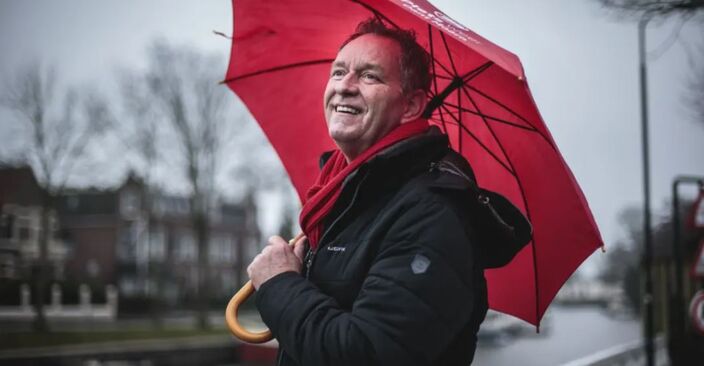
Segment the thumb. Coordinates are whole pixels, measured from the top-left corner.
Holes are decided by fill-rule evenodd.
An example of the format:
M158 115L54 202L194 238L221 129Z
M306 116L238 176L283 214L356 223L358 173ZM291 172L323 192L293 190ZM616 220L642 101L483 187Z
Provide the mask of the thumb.
M299 240L294 243L294 253L298 259L302 262L303 260L305 249L305 243L307 238L303 235Z

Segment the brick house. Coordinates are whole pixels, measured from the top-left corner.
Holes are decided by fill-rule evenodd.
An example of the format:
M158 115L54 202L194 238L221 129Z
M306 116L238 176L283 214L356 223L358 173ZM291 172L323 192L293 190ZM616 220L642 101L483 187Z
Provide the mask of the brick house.
M159 297L174 305L185 297L197 296L197 250L195 237L189 217L189 202L186 198L155 192L148 193L144 184L135 175L130 175L121 186L112 190L83 190L70 193L61 198L59 211L62 226L73 249L71 258L67 261L67 275L73 278L89 279L98 283L116 283L122 297ZM239 204L219 204L210 216L209 265L209 281L212 297L222 297L230 295L244 282L246 266L255 253L261 240L256 218L256 206L250 196Z
M28 278L31 274L33 265L37 263L40 253L40 238L42 207L42 190L30 168L25 167L0 167L0 279L13 279ZM50 267L49 277L58 281L63 278L65 263L69 254L69 249L63 239L56 211L51 209L49 216L50 233L49 238L47 257Z

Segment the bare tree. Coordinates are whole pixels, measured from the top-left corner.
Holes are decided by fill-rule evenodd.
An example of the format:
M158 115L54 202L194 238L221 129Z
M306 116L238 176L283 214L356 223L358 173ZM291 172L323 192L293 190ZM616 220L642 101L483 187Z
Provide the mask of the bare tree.
M702 57L695 66L694 77L690 81L688 86L689 90L687 101L691 107L694 120L700 123L704 127L704 62L701 61L704 57ZM700 55L704 55L704 46L700 51Z
M17 119L27 130L29 137L26 143L25 159L31 167L42 189L39 235L39 256L33 281L37 298L35 304L36 311L35 330L47 332L48 328L44 312L45 292L49 277L48 268L48 256L51 231L51 216L56 198L65 190L68 180L75 171L77 163L86 162L87 152L92 142L110 127L112 119L106 103L95 90L82 93L71 89L63 95L57 88L56 75L53 69L44 69L37 63L31 63L15 73L6 86L0 102L5 107L15 112Z
M691 16L704 9L704 0L665 0L661 1L657 0L597 0L607 8L617 11L619 15L638 18L646 13L656 17L683 16Z
M219 198L216 181L222 165L222 158L227 146L233 139L233 122L226 119L226 99L228 95L225 86L219 84L224 66L217 57L203 55L191 49L174 47L164 43L157 42L150 50L148 67L143 76L148 92L147 101L157 107L157 111L163 119L164 125L156 128L160 130L158 134L180 150L178 156L170 156L168 160L178 165L188 184L191 223L194 230L197 248L198 297L199 301L198 324L203 328L208 327L207 317L208 301L210 293L208 277L208 249L211 212ZM148 149L155 143L148 138L140 144L143 157L148 160L156 157L156 153ZM159 146L169 146L165 142Z

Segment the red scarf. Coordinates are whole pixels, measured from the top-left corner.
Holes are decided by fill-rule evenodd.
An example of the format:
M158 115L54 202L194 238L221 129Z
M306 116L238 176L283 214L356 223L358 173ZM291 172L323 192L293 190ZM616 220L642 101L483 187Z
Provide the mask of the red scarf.
M335 150L320 172L314 184L307 191L305 200L300 217L300 225L307 237L312 249L316 249L322 234L323 220L332 209L342 190L342 184L347 176L373 157L382 150L400 141L425 132L429 127L427 120L421 119L402 124L383 137L348 164L345 157L339 149Z

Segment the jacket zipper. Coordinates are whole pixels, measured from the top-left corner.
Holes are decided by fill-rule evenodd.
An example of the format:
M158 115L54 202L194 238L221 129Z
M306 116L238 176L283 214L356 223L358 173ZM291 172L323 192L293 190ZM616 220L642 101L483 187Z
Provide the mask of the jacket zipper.
M356 186L355 191L352 198L347 206L343 211L331 224L321 237L319 241L319 246L314 250L309 250L304 259L305 265L305 278L310 278L310 272L316 255L320 248L320 244L324 242L324 240L332 230L339 221L349 212L351 208L354 204L358 197L360 190L360 188L366 179L367 175L366 173L365 175Z

